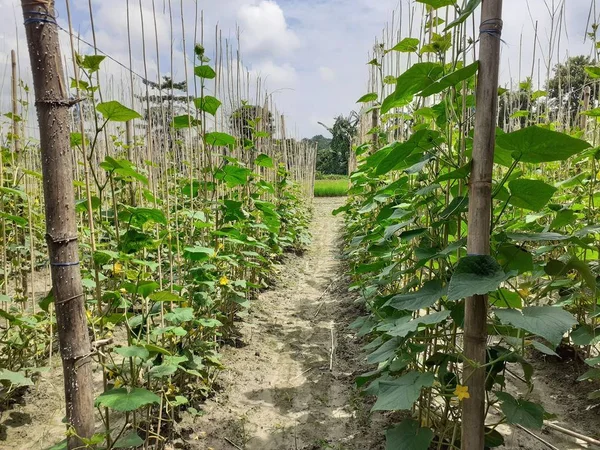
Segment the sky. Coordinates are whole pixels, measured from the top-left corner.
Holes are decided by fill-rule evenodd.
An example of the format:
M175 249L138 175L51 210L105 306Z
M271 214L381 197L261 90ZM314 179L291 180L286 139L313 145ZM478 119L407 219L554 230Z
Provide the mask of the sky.
M185 77L184 52L187 56L187 69L190 76L193 64L191 59L197 11L203 11L205 32L204 43L210 57L215 51L215 25L219 27L224 38L236 43L237 29L244 66L255 76L260 75L292 134L298 137L309 137L318 134L329 134L318 122L331 125L335 117L360 108L355 101L367 91L368 63L376 38L381 36L385 25L391 21L393 11L402 17L401 37L408 36L408 10L414 7L418 16L423 5L407 0L171 0L173 27L169 15L169 0L130 0L133 65L135 72L154 80L160 75L172 75L176 80ZM519 78L519 55L521 55L521 79L531 73L534 56L534 30L536 22L539 39L534 58L540 61L534 70L534 85L543 83L551 23L548 7L560 5L563 0L505 0L501 72L502 84ZM98 49L128 66L130 62L127 41L127 0L91 0ZM4 112L9 106L10 49L18 49L20 73L26 83L30 78L19 0L0 0L0 10L15 20L4 19L6 24L15 23L14 27L4 27L0 32L0 106ZM568 54L591 54L591 41L584 42L585 29L592 0L565 0L566 17L563 23L559 49L553 54L552 64L565 59ZM93 38L87 0L70 0L74 29L85 42L92 42ZM106 84L106 95L125 102L127 96L120 87L129 83L128 72L111 61L107 69L112 78ZM58 21L66 29L68 23L64 0L57 0ZM65 32L60 33L68 67L69 39ZM79 53L93 53L92 48L77 40ZM158 39L158 57L154 23L153 6L156 13L156 35ZM176 64L171 67L171 54ZM542 79L538 80L538 67Z

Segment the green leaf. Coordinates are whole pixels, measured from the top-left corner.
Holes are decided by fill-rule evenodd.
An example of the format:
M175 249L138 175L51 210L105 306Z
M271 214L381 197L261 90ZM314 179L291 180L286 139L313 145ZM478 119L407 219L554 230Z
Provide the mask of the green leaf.
M181 324L181 323L194 320L195 316L193 308L174 308L171 312L164 315L165 321L176 324Z
M521 274L532 271L534 270L533 261L533 255L523 248L514 244L504 243L499 246L497 250L497 260L505 272L509 272L514 270Z
M376 402L371 411L385 411L410 410L418 399L423 387L432 387L434 380L434 374L430 372L420 373L422 372L409 372L401 377L390 381L381 381L379 384L379 391Z
M131 162L122 159L118 160L113 158L109 156L106 156L104 161L99 166L108 171L118 175L125 178L132 178L137 180L141 182L146 185L148 185L148 181L147 177L138 172Z
M200 66L195 66L194 71L195 75L201 78L208 79L213 79L216 77L216 73L210 66L206 65L202 65Z
M216 132L207 133L205 137L207 144L217 146L226 146L233 147L236 143L236 139L232 136L226 133Z
M405 420L395 427L386 431L386 450L428 450L434 436L434 434L432 430L428 428L421 428L418 422L413 420Z
M199 110L204 111L211 115L215 116L218 110L221 105L221 101L214 97L210 96L206 96L204 97L198 98L193 101L195 105Z
M537 404L521 399L517 400L511 395L505 392L495 392L496 395L501 403L501 409L509 423L514 424L518 424L527 428L541 429L543 425L543 420L545 411L543 407Z
M506 233L506 236L510 239L516 242L525 242L529 241L533 242L544 241L559 241L569 239L569 236L565 236L558 233L546 232L540 233Z
M425 97L439 93L448 88L454 86L463 81L475 75L478 69L479 62L478 61L461 69L459 69L445 76L419 93L420 96Z
M109 101L102 103L98 104L96 108L99 113L101 113L106 120L117 122L126 122L135 119L141 119L142 117L140 114L133 110L126 107L117 101Z
M13 195L19 197L24 201L27 201L28 197L27 198L27 193L21 190L5 187L0 187L0 193L11 195Z
M31 379L27 377L22 373L18 372L14 372L6 369L0 369L0 381L8 381L12 385L17 387L24 386L31 386L34 384Z
M374 101L376 101L378 97L378 94L376 93L369 93L362 96L358 101L357 99L357 103L366 103Z
M114 443L112 447L113 449L128 448L137 448L144 444L144 440L134 431L130 431L130 432L126 434L120 438Z
M417 2L425 4L430 6L434 9L438 9L447 6L451 6L456 4L457 0L416 0Z
M81 55L77 55L76 60L80 68L87 69L89 75L90 74L95 73L100 69L100 65L104 59L107 57L103 55L85 55L82 59Z
M167 291L159 291L161 292L156 292L149 295L149 299L155 302L181 302L185 300L182 297L174 293Z
M417 291L393 296L386 304L386 306L390 306L396 309L401 310L415 311L432 306L435 303L447 293L447 287L443 287L439 280L432 280L427 282Z
M495 259L490 256L483 255L477 256L467 256L461 259L458 264L450 281L448 291L448 300L453 301L475 295L483 295L488 293L497 289L501 283L507 279L507 276Z
M3 218L9 221L11 221L18 225L25 226L28 224L28 220L22 217L14 215L9 214L2 211L0 211L0 218Z
M152 367L148 372L151 378L160 378L172 375L178 371L178 365L168 364L162 364L157 366Z
M176 130L188 128L199 125L201 122L190 115L183 115L175 116L170 124L172 128L176 129Z
M128 358L132 358L136 357L142 360L142 361L146 361L150 356L150 352L144 347L138 346L131 346L127 347L119 347L114 349L114 352Z
M459 17L449 24L443 31L447 31L450 29L459 25L468 19L468 18L475 10L478 7L482 0L470 0L467 4L460 12Z
M385 52L388 53L393 51L404 52L416 52L420 43L419 39L408 37L402 40L392 48Z
M443 68L440 64L428 62L415 64L398 77L395 91L384 100L381 107L381 114L388 113L391 109L408 105L413 99L414 95L423 90L435 82L443 74Z
M249 169L242 167L229 164L223 168L224 174L223 180L226 182L229 188L234 188L234 187L246 184L251 173L253 173Z
M167 218L161 210L153 208L135 207L128 207L119 214L119 218L124 222L128 222L140 227L149 222L160 223L158 224L168 225Z
M494 313L503 324L508 324L544 338L548 341L555 347L559 345L565 333L569 331L577 322L573 315L561 308L552 306L535 306L525 308L521 311L513 309L495 309Z
M386 331L388 335L395 337L405 337L410 333L415 331L422 325L428 326L429 325L434 325L447 319L450 315L451 311L447 310L436 312L421 316L411 320L411 316L406 316L400 319L399 319L389 326L390 328ZM379 329L383 329L385 327L379 327Z
M539 180L520 179L516 179L509 182L509 186L511 193L509 203L514 206L534 211L539 211L548 203L556 191L558 189Z
M273 168L274 164L272 158L265 154L261 154L256 157L255 161L254 161L257 166L259 166L267 168Z
M118 411L126 412L136 410L147 405L160 403L160 397L148 390L141 388L133 388L131 389L123 388L113 389L103 393L96 399L95 404L97 406L103 406Z
M584 69L588 76L592 79L599 79L600 77L600 67L596 66L586 66Z
M196 246L194 247L186 247L184 250L184 257L189 260L194 261L205 261L209 259L215 255L214 249L206 247Z
M498 135L496 141L496 148L494 161L505 166L510 166L513 159L528 163L538 163L556 161L565 161L570 157L590 147L590 144L585 141L574 138L566 134L535 126L531 126L514 132Z

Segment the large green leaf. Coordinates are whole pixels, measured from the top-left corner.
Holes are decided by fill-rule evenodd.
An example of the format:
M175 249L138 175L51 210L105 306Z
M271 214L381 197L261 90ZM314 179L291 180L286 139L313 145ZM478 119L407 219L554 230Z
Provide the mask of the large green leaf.
M402 40L397 44L386 52L396 51L401 52L416 52L420 43L419 39L408 37Z
M463 81L475 75L478 69L479 63L477 60L476 62L455 71L445 76L432 84L419 93L419 95L425 97L439 93L448 88L454 86Z
M422 388L432 386L434 381L434 374L430 372L420 373L422 372L409 372L401 377L390 381L381 381L379 384L379 391L376 402L371 411L385 411L410 410L418 399Z
M207 143L210 145L219 146L227 146L231 147L235 146L236 142L235 138L227 133L217 132L212 132L207 134L206 134L205 138Z
M447 6L451 6L456 4L457 0L417 0L417 2L425 4L430 6L434 9L436 9Z
M231 188L242 185L246 184L250 175L252 172L247 168L242 167L230 164L227 164L223 169L224 174L223 179L227 184L229 188Z
M426 88L439 79L443 72L443 68L440 64L428 62L415 64L398 77L395 91L384 100L381 107L381 114L388 113L391 109L408 105L413 99L414 95Z
M148 359L150 355L149 351L145 347L137 346L131 346L127 347L119 347L114 349L114 352L121 355L125 357L131 358L136 357L144 361Z
M131 109L126 107L117 101L109 101L102 103L98 104L96 108L98 112L100 112L106 120L117 122L126 122L135 119L140 119L143 117L138 113Z
M160 403L160 397L148 390L141 388L134 388L130 389L126 388L120 388L118 389L113 389L103 393L95 401L96 406L103 406L115 410L124 412L136 410L147 405Z
M195 316L193 308L174 308L172 311L164 315L164 320L170 323L179 324L185 322L194 320Z
M517 400L511 395L505 392L495 392L496 395L501 403L500 407L507 419L508 423L520 425L527 428L542 429L545 410L541 405L521 399Z
M507 279L507 276L495 259L490 256L484 255L478 255L474 256L467 256L461 259L458 264L450 281L448 291L448 300L457 300L475 295L481 295L486 294L497 289L501 283Z
M195 66L194 71L195 75L199 77L200 78L209 79L213 79L217 76L213 68L207 65L202 65L200 66Z
M514 206L534 211L539 211L548 203L558 188L556 188L547 184L540 180L516 179L509 182L509 186L511 194L509 202Z
M112 447L113 449L130 448L137 448L144 444L144 440L134 431L130 431L130 432L126 434L120 438L114 443Z
M106 155L104 162L100 163L100 167L121 177L135 179L141 182L146 185L148 185L148 181L147 177L140 173L134 166L130 161L121 159L118 160Z
M432 280L426 282L418 291L395 295L385 304L399 310L404 310L415 311L432 306L435 303L447 293L447 286L443 287L439 280Z
M378 94L376 93L370 93L363 95L358 101L357 99L357 103L366 103L374 101L376 101L378 97Z
M460 15L443 30L446 31L463 23L475 10L478 7L482 0L469 0L466 6L460 11Z
M556 161L563 161L576 154L590 147L590 144L585 141L574 138L566 134L535 126L531 126L514 132L498 135L496 139L495 162L506 166L510 166L514 159L528 163L538 163Z
M267 168L273 168L274 166L273 159L267 155L265 154L261 154L256 157L256 158L254 162L257 166L259 166Z
M398 320L391 324L379 327L380 330L385 330L388 335L395 337L405 337L410 333L415 331L422 325L428 326L429 325L434 325L447 319L450 315L451 311L447 310L436 312L418 317L414 319L410 320L411 316L406 316Z
M434 434L432 430L428 428L421 428L416 420L405 420L395 427L386 431L386 450L428 450L433 438Z
M214 116L215 116L218 110L221 105L221 101L214 97L210 96L206 96L204 97L198 98L194 100L194 104L199 110L204 111Z
M376 168L375 175L383 175L392 170L399 170L408 167L411 163L406 159L410 156L417 150L423 151L429 150L439 144L440 133L433 130L424 129L416 131L407 141L392 143L386 155L374 164Z
M577 324L577 321L573 315L561 308L552 306L536 306L525 308L521 311L513 309L497 309L493 311L501 322L522 329L547 340L556 347L559 345L564 334Z
M15 372L5 369L0 369L0 381L7 381L13 385L17 387L24 386L32 386L33 384L32 380L24 375L23 373L19 372Z

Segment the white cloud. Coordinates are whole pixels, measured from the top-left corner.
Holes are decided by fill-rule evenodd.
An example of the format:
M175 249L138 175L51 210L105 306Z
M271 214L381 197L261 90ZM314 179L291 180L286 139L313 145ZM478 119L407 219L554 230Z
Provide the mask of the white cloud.
M241 32L242 50L248 55L253 55L277 57L286 56L299 47L300 41L296 35L288 26L282 9L275 1L263 0L256 3L241 5L237 15Z
M335 80L335 74L334 70L329 67L324 66L320 66L318 70L320 76L323 81L327 82L331 82Z

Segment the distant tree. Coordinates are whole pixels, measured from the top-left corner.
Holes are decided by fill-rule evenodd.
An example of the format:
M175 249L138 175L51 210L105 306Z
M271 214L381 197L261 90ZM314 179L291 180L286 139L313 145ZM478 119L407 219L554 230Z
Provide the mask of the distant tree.
M332 135L332 138L328 149L324 149L318 156L317 170L325 174L334 174L347 175L348 171L348 160L352 145L353 139L357 132L358 116L354 111L348 117L340 116L336 117L333 127L330 128L320 122Z
M580 55L571 57L563 64L557 64L554 69L554 76L548 80L547 87L549 98L553 99L557 99L557 104L562 106L563 110L568 111L570 124L572 126L575 124L583 96L584 86L590 86L592 90L591 95L591 99L596 98L597 91L595 85L589 77L585 69L585 67L596 64L587 56Z
M247 140L251 140L253 130L268 132L271 136L275 130L274 118L272 113L266 109L260 106L251 105L247 104L243 104L232 113L230 117L230 125L234 135Z
M314 147L316 144L317 150L317 159L316 168L317 172L323 173L330 173L331 169L331 160L330 162L331 149L330 147L332 139L331 138L327 138L322 135L317 135L310 138L311 139L306 138L302 140L303 143L310 144Z

